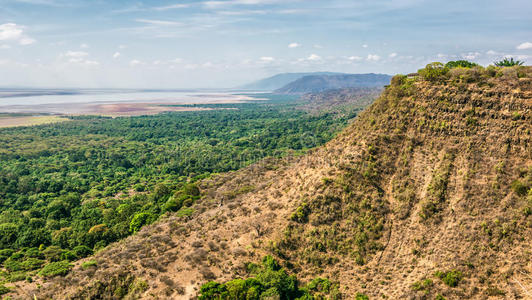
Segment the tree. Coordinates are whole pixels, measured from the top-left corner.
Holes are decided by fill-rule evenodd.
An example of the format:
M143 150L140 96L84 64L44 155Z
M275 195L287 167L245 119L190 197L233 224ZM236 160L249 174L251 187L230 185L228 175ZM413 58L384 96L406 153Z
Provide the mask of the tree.
M459 67L466 68L471 68L476 66L480 66L478 64L464 60L458 60L456 61L450 61L445 64L445 68L446 67L450 69Z
M512 58L505 58L502 60L494 62L495 66L502 67L520 66L524 64L524 62L523 61L515 60Z
M141 213L137 213L132 219L130 223L130 232L134 233L139 231L142 226L148 223L149 218L150 220L151 214L143 212Z

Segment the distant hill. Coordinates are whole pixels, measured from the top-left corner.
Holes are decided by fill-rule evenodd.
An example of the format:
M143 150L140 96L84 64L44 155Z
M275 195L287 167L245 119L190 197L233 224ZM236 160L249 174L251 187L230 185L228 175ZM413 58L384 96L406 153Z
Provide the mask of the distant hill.
M302 77L274 91L278 93L294 94L301 93L314 93L332 89L353 88L382 87L390 83L391 75L368 73L370 74L327 74L317 75L315 74Z
M270 77L239 87L239 89L261 91L272 91L283 87L286 85L303 77L313 75L319 76L324 75L340 75L343 73L323 72L316 72L312 73L286 73L278 74L274 76Z

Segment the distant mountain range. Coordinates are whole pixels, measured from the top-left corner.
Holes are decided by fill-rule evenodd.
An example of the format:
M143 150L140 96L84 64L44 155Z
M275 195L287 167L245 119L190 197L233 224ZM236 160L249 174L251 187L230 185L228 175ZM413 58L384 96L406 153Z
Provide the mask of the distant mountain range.
M305 76L290 83L274 91L277 93L295 94L300 93L315 93L333 89L354 88L382 87L390 83L391 75L368 73L370 74L347 74L325 75L313 75Z
M246 85L239 87L239 89L247 90L262 91L273 91L281 88L288 84L301 78L307 76L314 75L318 76L323 75L340 75L344 73L324 72L314 72L312 73L283 73L275 75L271 77L256 81Z
M314 93L332 89L351 88L382 87L390 83L391 75L368 73L370 74L351 74L327 72L316 72L314 73L283 73L245 85L239 88L246 90L265 91L274 91L277 93L287 93L291 94L306 93Z

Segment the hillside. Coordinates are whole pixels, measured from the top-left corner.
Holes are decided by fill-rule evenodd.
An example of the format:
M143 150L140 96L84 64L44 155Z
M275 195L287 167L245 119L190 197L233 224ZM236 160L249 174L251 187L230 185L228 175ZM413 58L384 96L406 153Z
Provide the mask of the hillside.
M296 94L303 93L314 93L332 89L353 88L370 88L377 87L381 88L390 83L391 76L382 74L375 74L372 73L368 74L345 74L323 75L310 75L302 77L274 91L277 93Z
M189 299L197 296L200 285L210 280L225 281L238 277L248 278L247 262L258 262L266 255L272 255L290 272L306 283L319 276L339 283L344 298L351 299L360 292L374 299L527 299L532 289L532 146L532 67L436 70L428 67L417 78L396 75L380 97L335 139L301 157L262 161L239 171L219 175L200 182L202 197L191 208L167 215L156 223L145 227L136 234L110 246L77 264L69 274L46 282L18 283L17 296L24 298L35 294L38 299L71 299L158 298Z
M324 72L314 72L312 73L283 73L279 74L247 84L238 88L243 90L264 91L272 91L280 88L288 84L305 76L314 75L320 76L323 75L338 75L342 73Z

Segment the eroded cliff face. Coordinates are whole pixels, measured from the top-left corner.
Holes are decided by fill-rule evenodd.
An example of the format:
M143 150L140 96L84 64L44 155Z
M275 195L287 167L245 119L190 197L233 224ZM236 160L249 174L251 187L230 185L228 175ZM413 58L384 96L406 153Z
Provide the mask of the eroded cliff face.
M511 299L525 299L532 294L532 163L531 131L532 127L532 67L453 69L444 75L434 78L396 76L377 101L358 117L349 128L332 141L302 157L277 161L267 160L242 170L218 176L203 182L201 187L204 197L194 206L192 215L169 215L155 224L145 227L137 234L110 246L88 259L97 260L97 268L82 269L80 262L68 276L49 281L20 285L18 296L33 295L43 299L180 298L187 299L195 297L199 286L209 280L223 281L246 275L245 262L259 261L265 254L273 255L290 271L305 281L320 276L339 282L346 300L361 291L372 298L405 299L434 299L438 294L448 299L485 299L491 295Z

